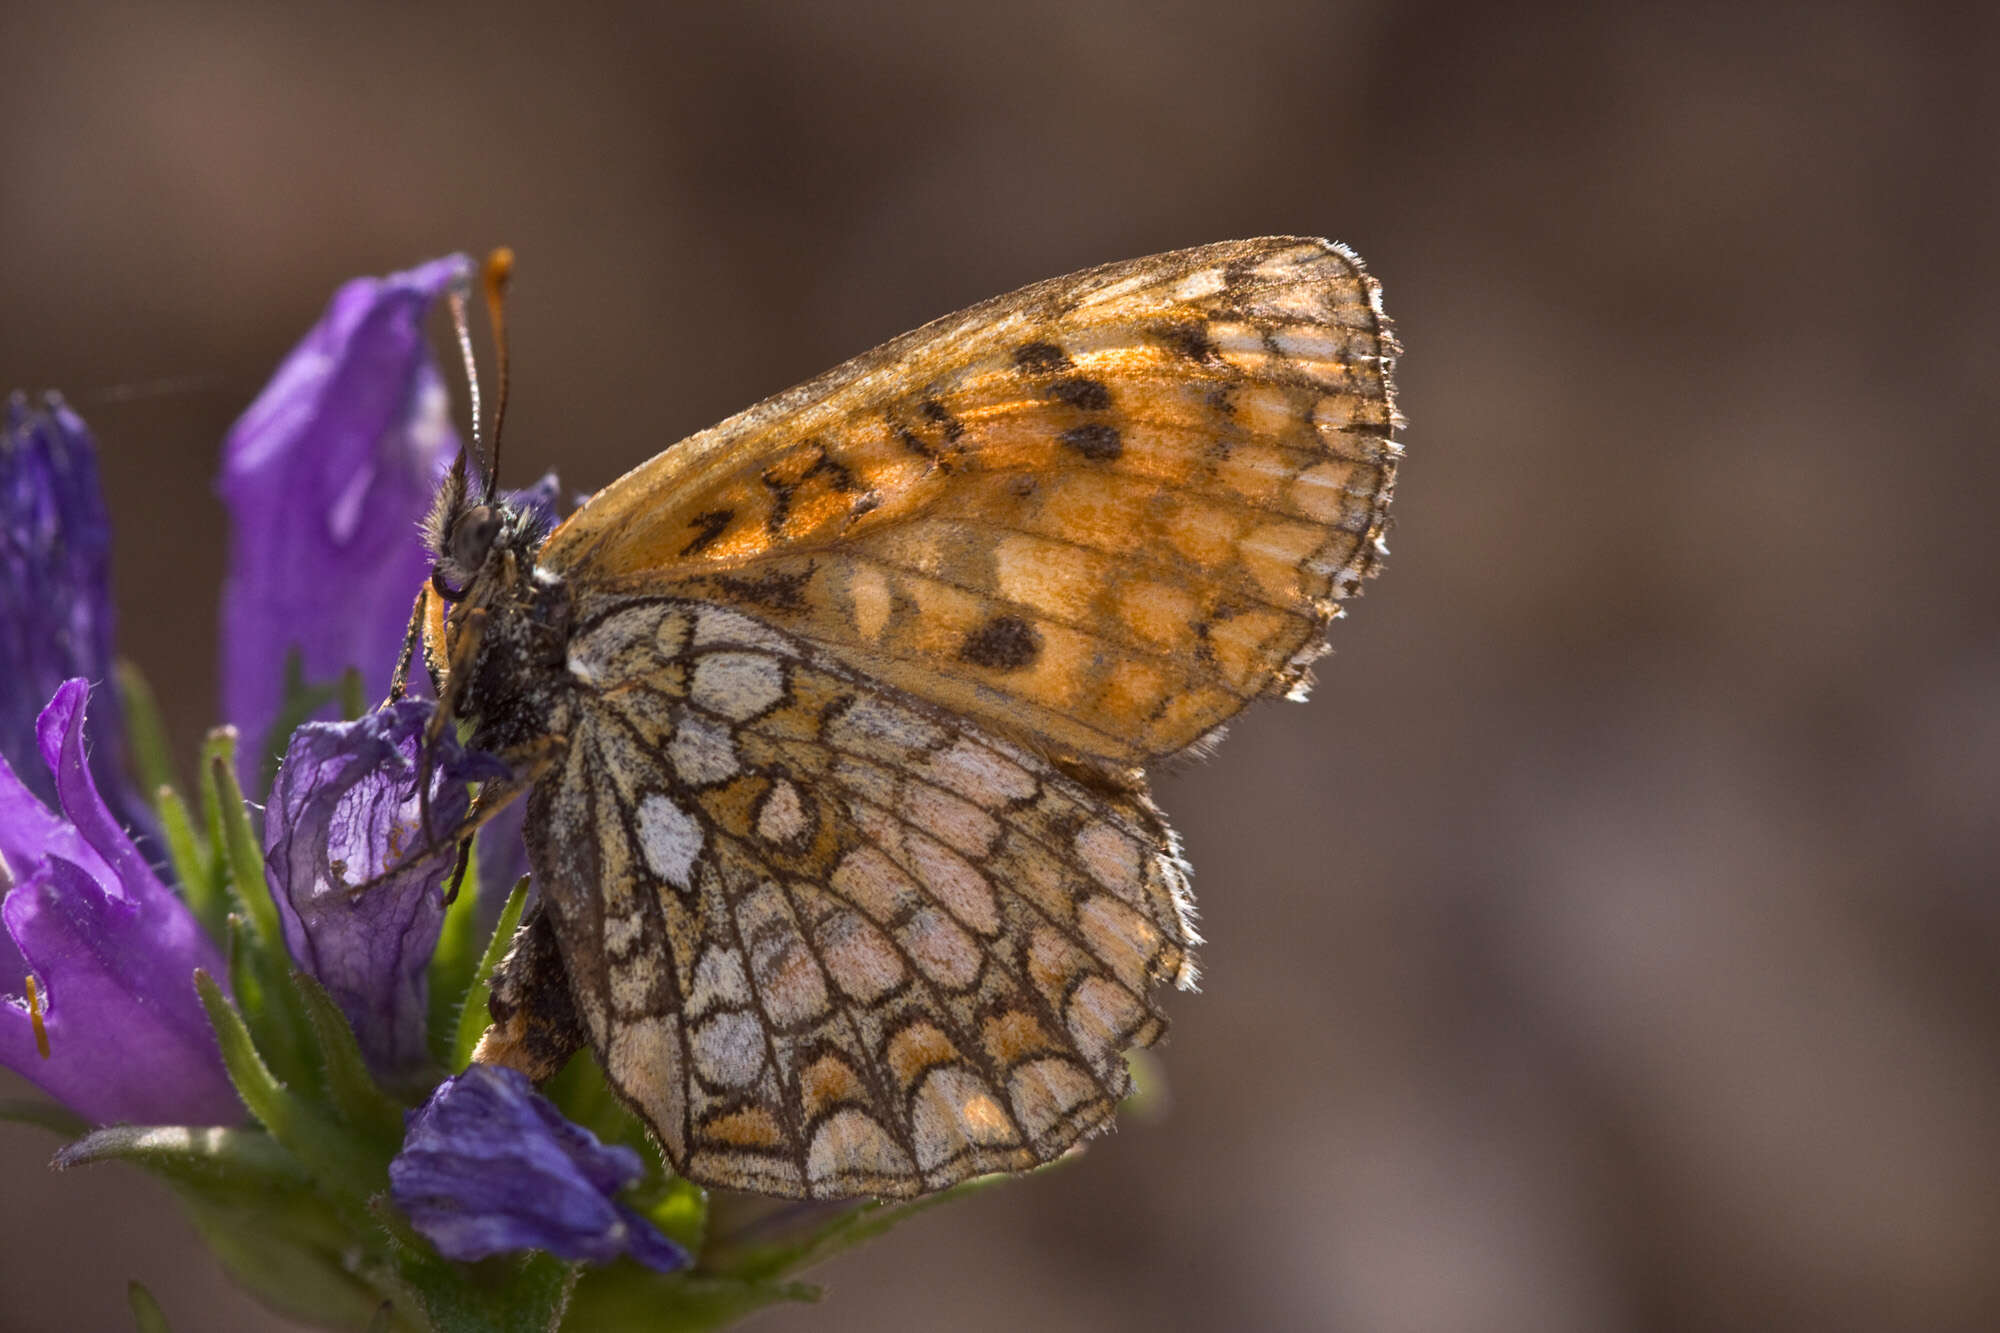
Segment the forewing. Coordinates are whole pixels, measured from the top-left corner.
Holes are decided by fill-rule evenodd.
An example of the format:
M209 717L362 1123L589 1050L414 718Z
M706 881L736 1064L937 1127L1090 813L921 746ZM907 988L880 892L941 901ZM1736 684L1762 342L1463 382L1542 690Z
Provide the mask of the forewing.
M1375 283L1351 252L1325 241L1271 237L1151 256L1046 282L932 323L675 446L604 490L550 539L540 563L588 592L669 590L745 608L897 687L1055 752L1137 765L1185 749L1262 692L1300 692L1329 622L1379 563L1399 446L1390 372L1396 349Z
M851 670L747 615L695 603L648 598L592 613L570 643L569 674L582 685L565 761L535 791L530 842L578 1007L612 1083L654 1129L678 1171L703 1184L797 1197L915 1196L978 1174L1047 1162L1108 1121L1129 1084L1122 1053L1155 1040L1165 1025L1146 997L1158 980L1191 978L1187 885L1172 835L1143 794L1087 788L1028 751Z

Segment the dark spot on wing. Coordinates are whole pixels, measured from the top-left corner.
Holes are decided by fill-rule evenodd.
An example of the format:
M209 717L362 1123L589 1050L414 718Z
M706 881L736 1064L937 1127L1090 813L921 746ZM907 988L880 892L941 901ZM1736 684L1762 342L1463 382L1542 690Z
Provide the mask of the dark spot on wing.
M940 428L947 443L956 442L964 432L964 423L949 410L942 402L935 398L925 398L920 409L926 419Z
M831 488L837 492L848 493L858 488L852 469L828 455L823 445L818 445L819 455L813 464L802 473L799 479L800 485L816 477L824 477Z
M916 431L906 424L892 421L891 426L899 442L909 451L929 459L936 460L939 456L939 451L923 439Z
M1073 364L1065 351L1057 345L1044 341L1034 341L1021 346L1014 352L1014 360L1017 367L1025 372L1042 374L1067 372L1073 369Z
M696 554L717 540L726 529L735 516L731 508L706 512L690 518L689 527L695 530L695 535L679 553L683 557Z
M1042 636L1032 625L1018 616L1000 615L968 633L959 651L960 658L975 665L997 670L1016 670L1030 665L1038 658L1043 646Z
M1108 408L1111 402L1109 391L1104 384L1096 380L1078 376L1056 381L1047 388L1048 395L1056 401L1085 411L1096 411Z
M1158 331L1159 340L1176 355L1205 366L1220 367L1224 364L1215 345L1208 335L1206 325L1198 322L1183 322L1163 325Z
M1094 461L1107 461L1115 459L1122 453L1122 441L1118 429L1107 424L1093 423L1063 431L1059 438L1063 444Z
M734 600L778 611L802 611L808 608L804 593L817 567L809 564L804 569L788 571L774 570L752 577L718 575L713 578L714 585Z

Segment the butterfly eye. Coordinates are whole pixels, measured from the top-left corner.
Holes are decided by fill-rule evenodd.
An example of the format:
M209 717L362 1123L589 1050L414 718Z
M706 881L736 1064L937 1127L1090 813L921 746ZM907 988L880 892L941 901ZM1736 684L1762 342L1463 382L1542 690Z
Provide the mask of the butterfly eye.
M453 526L450 538L450 550L453 561L466 571L476 571L484 562L487 553L494 541L499 527L499 518L492 506L481 505L470 508L462 514Z

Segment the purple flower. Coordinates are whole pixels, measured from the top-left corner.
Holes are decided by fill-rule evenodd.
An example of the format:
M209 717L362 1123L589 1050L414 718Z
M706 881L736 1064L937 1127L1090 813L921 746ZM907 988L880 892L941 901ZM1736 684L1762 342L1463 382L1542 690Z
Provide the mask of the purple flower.
M54 394L45 395L39 408L17 393L7 402L4 433L0 433L0 683L0 754L12 763L28 788L46 803L54 803L56 789L36 758L37 716L61 683L75 676L102 683L111 675L113 615L109 591L109 527L98 479L95 444L85 424ZM150 808L131 787L124 770L124 732L116 692L101 694L89 726L91 766L97 782L121 824L144 831L151 829Z
M426 970L440 934L444 908L442 884L455 862L455 847L449 840L425 852L417 787L420 741L435 705L427 699L406 699L347 723L307 723L293 732L266 813L266 866L288 947L298 964L322 983L348 1018L371 1069L400 1082L428 1067ZM449 727L440 738L432 779L430 839L447 839L469 810L468 781L504 776L506 769L496 761L461 751Z
M389 1167L393 1199L419 1230L450 1258L469 1261L520 1249L540 1249L567 1259L603 1263L625 1254L660 1272L686 1268L691 1256L633 1209L616 1201L615 1193L642 1177L643 1161L631 1148L603 1145L592 1133L568 1121L517 1071L476 1063L441 1085L426 1106L409 1117L404 1147Z
M447 393L425 338L424 317L440 295L471 272L470 260L455 254L387 278L352 280L336 293L326 312L232 429L225 442L219 487L234 523L222 621L223 710L246 737L246 757L278 750L284 739L267 735L283 696L286 660L297 651L307 683L332 684L350 667L358 667L370 698L382 697L399 651L413 598L430 570L417 532L441 471L457 448Z
M223 976L222 957L184 905L154 874L100 796L85 761L84 720L88 683L78 678L62 684L38 720L38 747L56 793L60 816L43 806L7 762L0 760L0 918L0 1060L87 1118L99 1123L236 1123L245 1114L226 1075L192 979L196 967ZM31 973L44 1014L49 1055L42 1059L25 991Z

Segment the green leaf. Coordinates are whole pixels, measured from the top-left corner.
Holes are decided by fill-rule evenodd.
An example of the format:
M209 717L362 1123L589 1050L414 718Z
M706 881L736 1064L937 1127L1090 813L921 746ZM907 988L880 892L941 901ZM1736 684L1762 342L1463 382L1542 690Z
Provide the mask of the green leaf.
M50 1164L59 1171L116 1160L139 1166L174 1183L205 1191L236 1191L246 1196L310 1189L311 1180L296 1158L267 1133L253 1129L216 1126L138 1126L119 1125L96 1130L61 1149Z
M369 711L362 674L357 667L350 665L343 672L338 683L338 692L343 720L354 721Z
M170 1327L157 1301L142 1283L132 1279L128 1284L128 1300L138 1333L171 1333Z
M630 1146L644 1157L651 1157L654 1151L650 1136L638 1119L611 1090L591 1049L587 1047L573 1056L561 1071L544 1085L542 1092L561 1109L566 1118L592 1131L602 1142Z
M580 1272L580 1267L539 1252L489 1259L476 1264L457 1263L438 1256L426 1244L420 1248L392 1240L400 1278L412 1293L436 1333L551 1333L561 1325Z
M562 1328L577 1333L611 1329L643 1329L650 1333L700 1333L733 1325L755 1311L782 1303L811 1303L820 1300L820 1289L802 1282L753 1281L702 1274L658 1275L629 1260L612 1266L588 1271L577 1286Z
M338 1223L325 1204L303 1196L274 1201L220 1203L190 1190L178 1189L184 1207L203 1240L235 1280L273 1310L296 1321L318 1327L364 1329L376 1317L386 1295L414 1315L414 1303L384 1259L362 1248L361 1239L349 1224ZM424 1323L405 1315L389 1325L400 1333L428 1333Z
M127 743L135 777L142 791L154 793L177 785L169 739L153 693L138 668L128 660L118 659L113 670L126 721Z
M756 1241L757 1223L715 1236L701 1258L704 1269L755 1282L767 1282L828 1260L838 1254L877 1237L921 1213L1017 1178L1010 1175L995 1174L973 1178L945 1191L904 1203L864 1202L841 1213L802 1238L767 1242Z
M225 1127L117 1127L97 1131L59 1152L53 1165L61 1169L107 1161L125 1161L158 1176L174 1190L207 1244L237 1280L275 1310L314 1324L360 1327L377 1309L385 1295L401 1295L375 1233L361 1210L343 1210L298 1159L270 1135L259 1130Z
M39 1099L8 1099L0 1099L0 1121L38 1126L64 1138L74 1138L89 1131L88 1122L57 1104Z
M281 702L268 731L263 736L250 738L250 743L260 747L259 774L263 787L269 791L292 732L337 696L338 688L331 684L309 684L304 680L302 653L295 645L288 653L284 663Z
M666 1235L692 1253L699 1253L705 1243L708 1218L708 1194L705 1189L671 1172L661 1163L664 1180L658 1184L643 1183L629 1192L626 1201L641 1212Z
M291 979L301 995L323 1064L326 1085L335 1113L346 1126L364 1138L384 1146L388 1157L401 1145L404 1129L403 1106L380 1088L369 1071L348 1020L317 980L302 972L294 971Z
M455 1036L446 1064L451 1071L464 1069L488 1023L488 1006L493 971L504 956L523 914L529 879L524 877L515 886L504 905L495 929L463 992L456 1014ZM433 986L437 989L441 984L434 971Z

